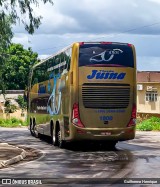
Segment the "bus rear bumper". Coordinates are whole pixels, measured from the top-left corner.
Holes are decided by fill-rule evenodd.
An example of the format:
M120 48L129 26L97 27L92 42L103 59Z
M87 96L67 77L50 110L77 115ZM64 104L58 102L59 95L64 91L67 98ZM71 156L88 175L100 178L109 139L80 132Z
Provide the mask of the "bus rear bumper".
M114 129L93 129L79 128L75 128L73 133L72 134L69 139L72 141L91 140L99 140L106 141L104 140L115 141L121 141L130 140L135 138L135 126L133 126L133 127L117 129L118 128Z

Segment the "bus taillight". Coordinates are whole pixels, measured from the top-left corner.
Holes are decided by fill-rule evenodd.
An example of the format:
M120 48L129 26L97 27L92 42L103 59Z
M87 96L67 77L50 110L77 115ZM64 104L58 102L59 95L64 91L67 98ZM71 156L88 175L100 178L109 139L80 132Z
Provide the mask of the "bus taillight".
M84 128L84 126L82 122L81 121L79 111L79 107L78 103L74 103L73 107L72 116L72 120L73 124L79 127Z
M132 44L128 44L129 47L132 47Z
M84 45L84 42L79 42L80 47L82 45Z
M136 125L136 104L133 104L131 117L129 122L127 126L128 127Z

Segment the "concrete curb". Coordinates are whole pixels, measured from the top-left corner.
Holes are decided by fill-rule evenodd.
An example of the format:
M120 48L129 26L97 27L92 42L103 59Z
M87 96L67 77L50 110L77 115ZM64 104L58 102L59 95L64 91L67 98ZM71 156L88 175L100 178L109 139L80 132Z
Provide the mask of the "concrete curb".
M0 165L0 169L12 164L16 163L22 160L26 157L26 151L24 149L9 145L10 144L4 143L2 144L5 146L6 148L6 146L13 149L17 149L21 150L21 154L18 155L12 158L1 162Z

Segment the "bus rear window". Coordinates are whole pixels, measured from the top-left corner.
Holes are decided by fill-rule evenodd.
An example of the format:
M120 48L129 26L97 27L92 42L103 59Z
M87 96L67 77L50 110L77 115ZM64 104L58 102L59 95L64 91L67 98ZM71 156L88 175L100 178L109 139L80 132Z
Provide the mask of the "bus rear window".
M79 59L79 67L82 66L95 66L99 67L103 66L122 67L134 67L134 63L133 52L131 47L127 45L115 44L85 44L80 46Z

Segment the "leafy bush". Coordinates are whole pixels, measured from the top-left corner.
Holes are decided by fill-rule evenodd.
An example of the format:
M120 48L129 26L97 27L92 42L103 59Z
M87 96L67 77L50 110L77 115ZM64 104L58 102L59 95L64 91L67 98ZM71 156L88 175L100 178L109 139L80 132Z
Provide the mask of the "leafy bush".
M4 119L0 118L0 126L3 127L14 127L27 126L27 122L25 120L25 122L19 119L15 118L8 119Z
M145 131L160 130L160 118L156 117L152 117L148 119L146 119L143 121L137 124L137 130Z
M11 101L10 100L6 100L4 105L5 107L5 112L8 113L14 113L16 111L17 107L15 105L11 104Z
M21 109L26 109L27 107L27 102L25 101L23 96L19 95L17 101Z

